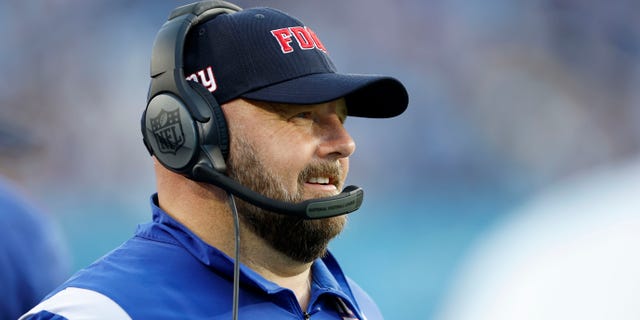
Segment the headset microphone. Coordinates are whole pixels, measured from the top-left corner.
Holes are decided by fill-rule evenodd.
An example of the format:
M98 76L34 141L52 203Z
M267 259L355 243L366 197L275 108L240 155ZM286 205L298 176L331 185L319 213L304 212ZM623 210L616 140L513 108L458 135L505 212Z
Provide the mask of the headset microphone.
M269 198L246 187L216 170L206 165L200 164L196 164L193 169L196 176L203 178L207 182L221 188L246 201L254 205L273 212L285 215L306 219L315 219L326 218L350 213L358 209L362 203L364 192L360 187L354 186L348 186L339 194L335 196L307 200L299 203L292 203L280 201Z

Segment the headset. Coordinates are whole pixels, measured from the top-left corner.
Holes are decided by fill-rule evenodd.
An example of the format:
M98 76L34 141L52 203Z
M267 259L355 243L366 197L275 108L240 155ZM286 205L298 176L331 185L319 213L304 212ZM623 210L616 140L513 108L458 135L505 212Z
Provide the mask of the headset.
M308 200L298 203L289 203L269 198L242 185L226 175L226 166L225 161L228 157L230 140L226 121L221 108L213 95L199 83L186 80L183 70L183 53L187 34L191 28L200 22L212 19L221 14L239 12L241 8L228 2L212 0L199 2L179 7L174 10L159 31L154 42L151 59L151 80L147 100L147 105L141 120L141 126L143 141L150 155L154 155L163 166L190 179L214 185L254 205L276 213L306 219L315 219L326 218L350 213L358 209L362 204L364 193L360 187L349 186L336 196Z

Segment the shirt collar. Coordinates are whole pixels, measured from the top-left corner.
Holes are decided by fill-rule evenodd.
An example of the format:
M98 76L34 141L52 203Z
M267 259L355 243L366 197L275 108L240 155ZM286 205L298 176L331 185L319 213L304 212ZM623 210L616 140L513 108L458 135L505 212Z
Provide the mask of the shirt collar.
M219 271L229 278L233 278L233 270L234 260L223 252L203 241L195 234L160 208L158 204L158 196L155 194L151 196L152 222L138 227L137 235L166 242L171 242L182 247L202 263ZM317 296L328 293L337 295L344 299L353 300L346 278L337 262L331 253L327 252L326 256L315 261L312 266L313 281L312 286L312 295ZM241 265L241 281L246 284L250 284L257 287L270 294L279 292L285 289L272 282L267 280L257 273L244 265Z

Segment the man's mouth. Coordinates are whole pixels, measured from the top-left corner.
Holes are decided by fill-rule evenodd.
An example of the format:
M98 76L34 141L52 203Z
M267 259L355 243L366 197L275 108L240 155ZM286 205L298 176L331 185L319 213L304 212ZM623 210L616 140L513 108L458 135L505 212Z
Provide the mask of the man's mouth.
M328 177L311 177L305 181L306 185L312 189L310 190L315 190L323 193L328 191L332 196L338 189L338 180L334 178Z
M337 162L333 163L329 162L319 162L314 164L313 164L306 167L299 176L300 180L299 181L304 183L304 186L308 195L312 197L331 196L340 192L340 188L342 184L342 171L340 166Z
M324 184L329 184L330 179L327 177L312 177L308 179L307 183L316 184L321 184L326 185Z

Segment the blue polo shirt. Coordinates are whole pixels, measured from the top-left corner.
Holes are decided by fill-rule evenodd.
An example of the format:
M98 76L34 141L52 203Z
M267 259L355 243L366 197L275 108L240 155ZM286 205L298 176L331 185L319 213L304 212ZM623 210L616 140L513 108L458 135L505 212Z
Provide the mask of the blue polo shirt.
M232 313L233 272L234 262L232 258L204 242L158 207L156 194L152 198L153 221L138 227L134 237L90 266L80 271L29 312L21 319L72 319L91 314L111 319L231 319ZM345 276L333 256L329 253L326 257L316 260L312 266L313 277L310 302L307 311L301 309L293 292L265 279L244 265L240 266L239 319L383 319L378 308L368 295L350 279Z

